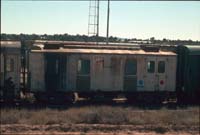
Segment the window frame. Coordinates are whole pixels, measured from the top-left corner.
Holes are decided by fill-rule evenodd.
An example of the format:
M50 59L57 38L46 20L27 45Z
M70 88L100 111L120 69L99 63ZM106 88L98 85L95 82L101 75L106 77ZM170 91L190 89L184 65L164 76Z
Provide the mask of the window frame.
M90 75L91 69L91 63L90 59L79 59L77 62L77 73L78 75L82 75L86 76ZM84 61L89 61L89 71L87 68L88 72L84 73L82 70L82 66L83 68L82 63ZM79 63L80 61L80 65L79 67Z
M137 60L135 59L126 59L124 69L124 75L127 76L136 76L137 74ZM133 62L133 67L135 67L135 69L133 68L135 70L131 70L131 72L128 72L129 68L128 70L128 64L132 64L128 62Z
M165 61L161 60L161 61L158 61L158 69L157 70L158 73L162 74L165 73L166 64L165 64ZM160 63L164 63L164 65L160 65ZM162 66L163 66L164 68L162 69ZM160 68L161 68L161 69ZM162 70L161 70L162 69Z
M150 73L155 73L156 63L154 60L151 60L147 62L147 72ZM152 66L153 70L151 70L151 69L151 63L153 63L153 68ZM149 63L150 63L150 64L149 65Z

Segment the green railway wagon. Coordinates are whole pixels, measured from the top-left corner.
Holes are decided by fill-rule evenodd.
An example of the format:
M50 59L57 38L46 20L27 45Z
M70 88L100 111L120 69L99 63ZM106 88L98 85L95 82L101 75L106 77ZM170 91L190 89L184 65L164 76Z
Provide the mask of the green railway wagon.
M191 102L191 103L195 102L200 103L200 98L199 100L200 92L200 45L185 45L183 46L178 46L177 51L178 55L177 74L177 90L179 101Z

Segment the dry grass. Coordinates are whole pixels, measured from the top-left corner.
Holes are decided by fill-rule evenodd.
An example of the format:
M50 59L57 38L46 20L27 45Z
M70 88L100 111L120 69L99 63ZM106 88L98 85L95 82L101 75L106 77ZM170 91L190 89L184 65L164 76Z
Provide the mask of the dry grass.
M24 109L1 109L1 118L0 120L1 124L31 124L35 125L58 124L79 124L83 123L90 124L116 124L114 125L124 124L141 125L148 124L153 125L157 124L164 125L189 125L187 126L195 125L195 126L199 125L199 107L192 107L185 109L169 110L164 108L157 110L146 110L138 109L130 107L122 107L100 106L88 106L86 107L82 107L78 108L74 107L65 110L49 109L32 110Z

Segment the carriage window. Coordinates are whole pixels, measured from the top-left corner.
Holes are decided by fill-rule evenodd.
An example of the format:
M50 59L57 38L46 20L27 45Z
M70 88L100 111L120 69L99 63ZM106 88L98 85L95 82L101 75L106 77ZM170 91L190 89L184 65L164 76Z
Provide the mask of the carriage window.
M158 64L158 73L164 73L165 71L165 62L163 61L159 61Z
M127 60L125 64L125 75L136 75L137 71L137 62L134 60Z
M149 61L147 64L147 71L150 73L154 73L155 71L155 62L153 61Z
M85 75L90 74L90 60L78 60L78 73L81 74Z
M6 71L9 72L13 72L14 70L14 59L8 59L6 63Z

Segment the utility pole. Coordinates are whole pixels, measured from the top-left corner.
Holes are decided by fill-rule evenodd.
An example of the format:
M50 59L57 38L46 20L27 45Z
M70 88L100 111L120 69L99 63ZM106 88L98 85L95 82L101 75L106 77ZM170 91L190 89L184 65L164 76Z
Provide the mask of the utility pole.
M106 40L106 44L109 44L109 21L110 7L110 0L108 0L107 14L107 34L106 38L107 36Z

